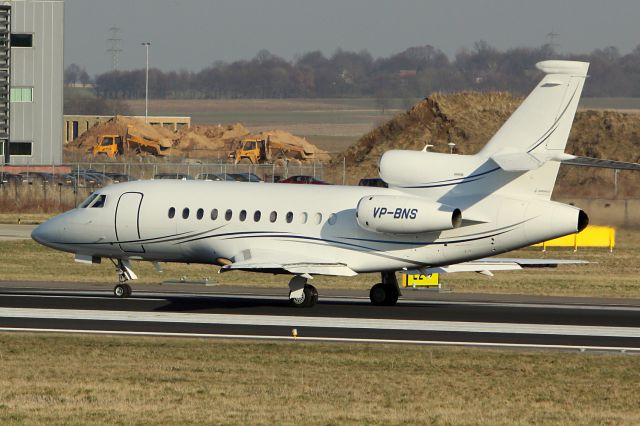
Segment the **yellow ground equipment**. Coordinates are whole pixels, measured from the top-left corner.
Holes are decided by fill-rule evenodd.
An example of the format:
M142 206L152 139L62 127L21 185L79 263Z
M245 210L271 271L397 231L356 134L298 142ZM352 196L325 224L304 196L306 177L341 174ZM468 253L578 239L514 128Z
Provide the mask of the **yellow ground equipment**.
M406 288L440 288L439 275L438 273L428 274L430 275L418 274L402 274L402 286Z
M615 245L615 228L604 226L589 226L579 233L569 235L534 245L537 246L542 246L544 252L547 247L573 247L574 251L577 251L578 247L607 247L611 252Z
M171 147L171 143L156 140L135 132L130 125L124 139L119 135L114 135L110 134L98 136L96 145L91 148L91 153L95 156L106 156L112 159L129 152L138 153L148 153L157 156L165 156L167 150Z
M314 153L305 151L303 147L296 145L281 142L271 141L268 136L266 139L257 137L247 137L242 140L239 148L229 155L234 159L235 164L242 163L251 164L274 163L279 161L286 162L293 160L302 162L311 159Z

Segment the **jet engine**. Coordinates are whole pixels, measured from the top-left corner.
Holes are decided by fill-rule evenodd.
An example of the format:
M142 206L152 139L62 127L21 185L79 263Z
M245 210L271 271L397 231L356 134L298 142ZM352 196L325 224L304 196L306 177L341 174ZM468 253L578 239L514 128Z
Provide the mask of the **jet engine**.
M410 197L386 195L373 195L362 198L359 202L356 211L358 225L368 231L383 233L406 234L448 230L459 227L463 221L460 209L415 197Z

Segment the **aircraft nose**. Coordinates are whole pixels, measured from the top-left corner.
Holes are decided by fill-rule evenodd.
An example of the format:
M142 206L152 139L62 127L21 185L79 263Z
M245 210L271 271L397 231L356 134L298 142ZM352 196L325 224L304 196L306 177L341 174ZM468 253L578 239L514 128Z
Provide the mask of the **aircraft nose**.
M48 245L52 240L53 233L51 224L48 221L39 225L33 230L31 234L31 238L37 242L43 245Z

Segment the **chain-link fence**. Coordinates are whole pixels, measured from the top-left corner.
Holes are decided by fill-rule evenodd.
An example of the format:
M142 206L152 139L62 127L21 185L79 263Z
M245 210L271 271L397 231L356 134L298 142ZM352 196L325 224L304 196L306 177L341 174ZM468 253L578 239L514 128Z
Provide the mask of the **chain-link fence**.
M256 165L250 164L204 163L116 162L83 162L61 165L0 166L0 211L33 211L52 212L73 208L95 189L114 183L144 179L188 179L280 182L293 176L306 176L332 184L344 184L348 182L344 167L317 163L308 164L292 163Z

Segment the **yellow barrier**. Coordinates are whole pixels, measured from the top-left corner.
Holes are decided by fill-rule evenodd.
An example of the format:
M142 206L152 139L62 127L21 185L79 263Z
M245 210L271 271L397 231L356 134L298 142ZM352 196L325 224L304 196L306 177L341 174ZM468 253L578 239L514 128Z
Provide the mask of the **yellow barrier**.
M536 244L534 246L542 246L544 252L547 247L572 247L576 252L579 246L586 247L608 247L611 252L615 245L615 228L603 226L589 226L579 233L573 234Z
M427 275L421 274L402 274L402 286L405 288L410 287L414 288L421 287L440 287L439 278L439 274L437 273Z

